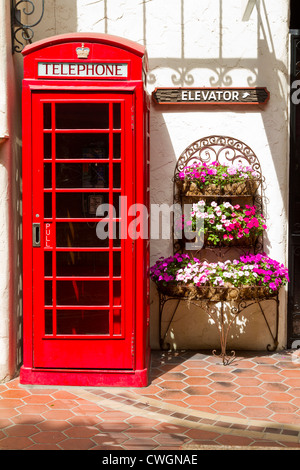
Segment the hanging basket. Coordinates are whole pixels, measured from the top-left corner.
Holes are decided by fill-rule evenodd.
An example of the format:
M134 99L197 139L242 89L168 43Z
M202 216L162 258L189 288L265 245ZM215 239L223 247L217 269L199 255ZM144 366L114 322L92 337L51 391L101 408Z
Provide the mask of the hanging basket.
M200 235L193 238L186 238L184 235L182 239L184 243L193 243L200 247L204 248L206 247L210 248L229 247L254 247L258 239L256 235L251 234L250 236L246 237L239 238L235 238L232 240L226 239L228 240L221 240L216 243L208 239L210 233L206 233L203 238L203 246L200 242Z
M255 195L260 183L258 179L250 179L248 180L234 183L226 184L223 186L220 184L211 184L200 187L194 181L190 181L176 180L176 183L181 195L188 196L204 196L202 195L211 196L227 196L225 195L232 196L251 196Z
M265 299L276 296L276 292L270 292L268 288L263 286L243 286L239 287L229 286L220 287L208 286L196 286L192 284L188 285L188 284L179 283L175 284L170 282L165 284L157 282L157 290L162 294L170 297L181 298L192 300L207 300L215 302L224 301L236 301L261 299Z
M222 240L216 244L215 244L211 241L208 239L209 235L209 233L207 233L204 238L204 245L210 247L223 247L227 246L234 247L249 247L254 246L257 240L257 236L256 236L252 234L251 235L247 237L235 238L233 240L225 239L227 240Z
M221 185L212 184L207 186L199 187L195 182L191 181L176 180L176 183L179 190L182 195L189 196L215 195L221 195L223 194L223 190L221 186Z
M223 194L228 195L249 195L254 196L259 186L259 180L255 179L248 179L248 180L241 182L226 184L223 189Z

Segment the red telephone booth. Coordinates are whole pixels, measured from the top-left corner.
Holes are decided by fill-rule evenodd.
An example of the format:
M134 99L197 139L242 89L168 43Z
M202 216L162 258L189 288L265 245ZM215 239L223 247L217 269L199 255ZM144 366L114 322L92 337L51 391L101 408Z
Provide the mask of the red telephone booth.
M23 115L23 314L24 355L20 383L97 386L147 386L149 356L149 283L148 279L149 255L148 227L149 191L149 99L145 89L147 58L144 47L130 41L108 35L83 33L57 36L27 46L24 50ZM136 207L144 207L144 216L140 217Z

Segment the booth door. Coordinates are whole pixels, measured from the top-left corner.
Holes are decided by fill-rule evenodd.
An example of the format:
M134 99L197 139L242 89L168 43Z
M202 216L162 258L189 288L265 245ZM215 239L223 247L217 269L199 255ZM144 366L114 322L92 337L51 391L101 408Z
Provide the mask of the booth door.
M35 368L133 369L134 304L134 245L127 235L127 225L130 221L126 210L133 202L134 187L133 138L131 122L133 98L132 94L70 93L38 93L32 95L32 216L33 296L33 359Z

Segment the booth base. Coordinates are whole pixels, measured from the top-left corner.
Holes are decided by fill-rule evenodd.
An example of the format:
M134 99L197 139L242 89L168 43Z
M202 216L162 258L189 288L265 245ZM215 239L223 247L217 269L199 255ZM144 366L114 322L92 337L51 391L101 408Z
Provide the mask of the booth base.
M77 386L92 387L146 387L148 384L148 368L141 370L128 371L122 370L83 370L51 369L39 369L29 368L22 366L20 372L20 384L27 385Z

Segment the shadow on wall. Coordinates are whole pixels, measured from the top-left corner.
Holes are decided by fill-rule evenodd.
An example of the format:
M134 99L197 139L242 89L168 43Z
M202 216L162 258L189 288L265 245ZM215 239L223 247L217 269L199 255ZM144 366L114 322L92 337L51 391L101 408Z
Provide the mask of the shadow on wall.
M203 18L191 17L188 0L177 0L172 3L172 10L168 16L164 16L164 5L157 0L145 0L135 4L139 6L134 13L139 21L136 25L140 35L140 41L147 47L149 42L149 56L150 72L148 76L149 89L154 88L159 81L159 72L164 69L166 80L175 87L192 86L231 86L239 81L237 77L246 78L248 86L265 86L272 82L272 99L268 105L268 112L259 108L247 108L246 112L259 114L273 162L279 189L283 188L287 178L287 164L283 172L281 155L285 155L287 151L285 139L277 139L278 123L273 124L271 112L281 117L281 123L287 119L285 91L288 72L285 63L277 58L265 0L256 0L253 12L257 19L255 24L252 17L250 39L256 34L256 44L251 44L252 55L247 54L247 46L242 57L228 53L228 41L224 41L224 35L230 33L225 0L219 0L199 2L194 12L203 11ZM86 31L115 34L119 23L118 35L124 35L126 16L132 14L134 2L118 2L118 10L117 14L115 3L104 0L86 2L70 0L47 0L45 4L45 21L40 23L35 30L34 41L58 34L80 31L83 24ZM182 106L166 106L159 108L153 106L151 112L151 203L162 204L172 204L173 196L172 179L175 165L179 155L169 131L168 121L175 113L180 121L184 116ZM189 46L193 41L192 31L197 32L196 27L207 30L206 40L208 53L203 57L189 55ZM156 260L162 253L169 254L172 250L172 239L151 240L151 256ZM207 117L213 116L217 111L228 120L228 113L244 115L245 110L212 106L208 106L204 108ZM172 57L163 56L163 48L160 44L160 34L168 34L169 29L178 40L168 48ZM196 106L186 106L183 110L194 114L204 110ZM255 136L252 141L245 142L253 149L261 162L262 157L255 146ZM205 137L206 132L199 123L199 134L197 138ZM181 124L180 132L184 138L186 121ZM214 40L214 53L210 53L209 43ZM174 25L170 19L175 12L178 19ZM287 212L286 199L283 195L283 211ZM152 294L152 301L157 310L157 298ZM232 131L231 136L243 140L241 136ZM240 15L238 21L242 21L242 9L238 1ZM131 32L128 38L135 40L136 32ZM186 141L180 153L192 142ZM152 337L156 337L156 324ZM158 30L158 25L162 25L162 31ZM197 51L197 47L192 47L191 51ZM212 9L215 15L212 20ZM79 21L84 16L84 21Z
M276 183L271 181L266 173L266 184L273 185L273 191L281 191L283 212L288 213L287 198L284 191L287 180L287 164L283 170L282 154L287 156L287 136L282 133L282 139L277 138L276 131L280 132L280 125L288 120L287 111L287 99L284 91L287 87L288 73L286 63L277 58L265 0L257 0L255 4L257 20L256 29L256 54L251 57L228 57L223 51L223 11L226 6L224 0L218 0L219 11L215 13L219 20L218 43L218 54L208 58L186 57L185 51L189 51L186 44L187 24L185 20L186 5L184 0L178 0L176 8L180 5L181 27L180 42L181 57L150 57L150 72L148 78L149 85L155 87L159 77L159 70L164 69L169 72L169 86L184 87L202 86L203 82L208 86L232 86L236 81L235 77L239 71L249 71L247 80L248 86L265 86L271 83L273 87L271 91L273 100L268 105L268 112L263 108L231 109L227 107L205 106L206 115L213 113L223 114L226 120L229 111L237 115L247 113L259 113L274 167ZM152 120L155 121L154 136L151 127L151 161L155 163L151 168L151 173L154 183L151 184L152 200L158 203L168 202L172 200L157 184L155 173L162 168L165 173L164 181L169 181L173 175L172 164L175 166L178 156L172 150L171 140L165 131L168 115L183 113L182 105L170 105L152 109ZM176 322L181 316L179 312L173 328L173 334L169 339L173 344L180 340L186 319ZM159 244L151 240L151 251L154 259L158 259L163 252L166 256L171 252L164 243ZM270 201L264 197L264 214L272 223L276 225L276 217L270 218L269 207ZM200 328L190 328L188 334L190 342L197 344L197 332ZM193 105L185 105L184 110L190 113L196 113L203 112L203 108ZM263 157L255 147L255 139L244 142L252 148L263 165ZM155 287L152 283L152 309L157 308L158 300ZM264 250L268 252L272 249L267 234L264 240ZM246 328L241 329L237 327L234 335L236 339L246 333ZM271 106L278 117L279 123L274 125L271 115ZM146 46L147 32L146 13L144 19L144 39ZM163 152L164 148L169 158L162 159ZM236 138L242 138L233 131L230 135ZM203 132L199 124L199 133ZM206 133L197 137L205 137ZM173 155L173 163L169 161ZM153 325L153 329L157 330L157 326ZM157 116L161 110L161 117ZM198 323L195 319L194 326ZM155 150L158 149L158 157ZM267 166L264 172L268 172ZM204 79L200 76L202 72ZM158 122L160 123L158 132ZM187 142L187 146L192 142Z
M219 10L215 16L219 18L218 49L218 54L204 59L184 56L187 49L186 43L185 0L178 0L177 4L181 11L181 58L150 57L150 72L148 78L149 85L154 87L157 80L155 70L163 68L170 70L172 86L177 87L192 86L199 86L199 76L203 82L202 73L207 86L218 87L233 87L234 77L239 71L250 71L247 80L249 87L258 86L265 86L272 82L272 96L276 102L276 112L278 116L282 112L282 121L288 120L287 107L284 89L288 83L288 72L286 63L277 59L272 34L269 23L265 0L256 0L255 6L257 13L257 53L255 57L225 57L223 51L223 12L226 6L224 0L218 0ZM270 123L270 114L264 112L264 108L260 108L260 114L272 156L287 154L286 141L275 138L274 128ZM273 162L280 188L285 184L287 176L285 171L282 171L282 162L273 157ZM205 106L205 113L227 113L233 109L218 106ZM172 105L162 107L164 114L182 112L182 106ZM185 106L184 110L197 113L204 110L194 105ZM251 147L261 160L255 148L255 142L244 142ZM257 113L259 109L246 108L246 113ZM234 108L234 114L244 114L245 110ZM284 211L287 212L287 198L283 197ZM231 137L240 138L236 134ZM205 135L199 135L198 138L205 137ZM143 21L146 25L146 15ZM267 105L272 107L272 102ZM144 40L146 45L146 35Z
M33 27L33 37L32 42L44 39L61 34L73 33L78 31L78 21L77 0L45 0L44 5L44 12L43 17L39 24ZM42 13L42 2L34 2L36 6L27 5L27 18L23 13L24 24L34 24L40 17ZM21 9L24 2L20 2L21 4L19 8Z

